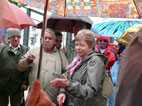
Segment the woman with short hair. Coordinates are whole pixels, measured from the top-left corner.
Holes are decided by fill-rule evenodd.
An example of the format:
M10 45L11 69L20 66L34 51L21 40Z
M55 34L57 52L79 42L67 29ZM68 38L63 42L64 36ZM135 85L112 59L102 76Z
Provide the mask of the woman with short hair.
M50 82L54 87L59 88L65 88L61 90L61 92L57 98L58 102L59 104L62 99L63 103L66 97L65 94L68 96L68 102L67 106L106 106L107 100L103 97L102 96L101 92L101 88L100 86L105 75L105 62L106 58L100 54L95 52L94 50L95 46L95 35L92 31L84 29L77 33L77 35L75 38L75 48L78 55L79 56L75 57L71 64L65 69L69 70L63 75L62 74L62 79L56 79Z

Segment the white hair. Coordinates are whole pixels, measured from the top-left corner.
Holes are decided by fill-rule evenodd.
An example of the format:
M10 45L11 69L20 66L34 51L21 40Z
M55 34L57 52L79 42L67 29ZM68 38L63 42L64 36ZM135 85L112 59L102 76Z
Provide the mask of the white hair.
M53 29L49 28L47 28L46 31L47 32L51 33L54 38L55 41L56 39L55 31Z

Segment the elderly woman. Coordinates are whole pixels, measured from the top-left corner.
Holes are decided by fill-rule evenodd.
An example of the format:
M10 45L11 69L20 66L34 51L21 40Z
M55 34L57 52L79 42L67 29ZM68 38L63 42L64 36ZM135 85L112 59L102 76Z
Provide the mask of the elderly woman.
M62 101L64 102L65 98L65 94L67 94L69 100L68 102L68 106L106 106L106 104L107 100L101 95L101 88L100 86L104 77L105 73L105 57L99 54L94 51L95 43L95 37L94 33L89 30L88 30L82 29L84 30L79 31L76 37L75 38L75 43L76 47L75 48L78 55L72 62L67 68L68 71L63 75L61 76L64 78L60 79L56 79L50 82L52 85L53 86L57 88L64 88L65 91L61 90L63 92L59 94L57 98L59 104L61 100Z

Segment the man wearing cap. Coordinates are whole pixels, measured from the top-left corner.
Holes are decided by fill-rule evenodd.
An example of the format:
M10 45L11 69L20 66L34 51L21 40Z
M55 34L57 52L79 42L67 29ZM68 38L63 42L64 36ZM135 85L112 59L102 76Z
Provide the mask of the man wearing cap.
M7 37L9 41L9 42L1 46L0 47L0 106L8 106L10 100L10 106L20 106L21 102L23 89L25 90L27 89L28 81L28 71L23 72L19 72L16 68L18 62L22 55L23 56L28 50L28 48L22 45L20 45L21 32L17 29L13 28L9 28L8 30L7 28Z

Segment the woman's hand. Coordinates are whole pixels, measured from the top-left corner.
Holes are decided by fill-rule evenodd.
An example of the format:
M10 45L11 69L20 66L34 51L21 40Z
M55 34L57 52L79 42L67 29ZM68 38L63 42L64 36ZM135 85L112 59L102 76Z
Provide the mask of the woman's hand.
M64 93L60 93L57 97L57 99L59 106L63 103L64 103L64 102L66 98L66 97Z
M54 102L53 104L52 102L46 95L44 91L42 89L41 91L40 82L37 80L33 82L31 92L28 96L26 100L26 106L55 106Z
M50 84L55 87L58 88L66 88L68 84L68 80L66 76L63 74L62 77L62 79L58 78L54 80L50 81Z

